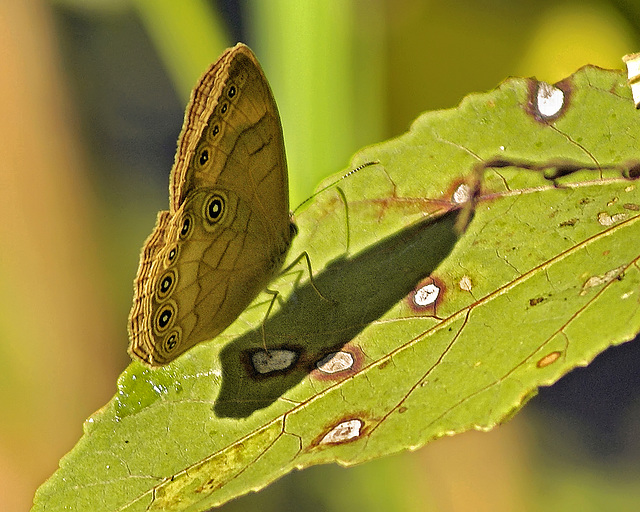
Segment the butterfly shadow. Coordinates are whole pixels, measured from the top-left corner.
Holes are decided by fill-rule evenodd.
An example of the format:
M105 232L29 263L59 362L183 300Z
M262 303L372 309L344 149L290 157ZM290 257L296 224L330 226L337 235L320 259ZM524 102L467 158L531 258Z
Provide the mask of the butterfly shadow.
M333 261L321 272L314 276L315 285L332 301L323 300L309 283L297 288L265 323L267 354L264 349L261 328L250 331L227 344L221 351L222 384L213 408L218 417L243 418L270 405L312 372L320 378L317 364L349 343L368 325L379 318L411 292L421 280L430 275L452 250L459 236L454 228L461 211L452 211L438 218L422 221L376 243L353 257L342 257ZM335 375L333 380L337 381L353 375L353 371Z

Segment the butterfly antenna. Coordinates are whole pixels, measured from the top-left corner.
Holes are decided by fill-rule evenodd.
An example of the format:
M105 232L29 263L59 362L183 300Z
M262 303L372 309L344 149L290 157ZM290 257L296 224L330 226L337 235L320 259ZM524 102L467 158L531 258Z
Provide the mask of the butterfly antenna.
M300 208L312 199L321 193L330 188L334 186L341 181L354 174L362 169L370 166L375 165L381 163L378 161L371 161L363 164L351 170L339 178L316 192L310 196L301 203L294 209L293 213L297 212Z

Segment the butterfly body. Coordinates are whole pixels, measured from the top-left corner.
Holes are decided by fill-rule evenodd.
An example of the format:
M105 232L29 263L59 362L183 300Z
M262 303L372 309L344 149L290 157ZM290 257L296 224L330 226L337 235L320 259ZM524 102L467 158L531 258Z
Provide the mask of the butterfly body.
M289 213L287 172L283 138L278 111L267 81L254 55L246 46L239 44L225 52L203 76L192 94L179 140L176 158L171 174L169 211L159 212L156 226L144 245L134 287L135 295L129 322L130 354L151 366L166 364L198 343L214 338L229 326L280 270L295 232Z

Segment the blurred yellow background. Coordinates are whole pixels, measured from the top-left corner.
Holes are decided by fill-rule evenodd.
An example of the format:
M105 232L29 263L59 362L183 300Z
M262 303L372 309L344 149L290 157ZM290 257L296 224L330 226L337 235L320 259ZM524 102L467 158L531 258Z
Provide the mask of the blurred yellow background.
M309 195L320 178L348 167L350 155L363 146L401 134L425 110L455 107L466 93L491 89L508 76L533 76L553 83L588 63L620 69L622 54L640 51L640 6L636 1L553 1L287 0L206 1L200 0L8 0L0 3L0 309L0 510L28 510L35 489L56 470L59 459L80 439L83 420L114 396L116 378L128 364L126 323L140 248L155 222L156 211L167 207L168 176L189 90L210 62L239 39L251 45L263 64L281 110L289 160L292 207ZM636 510L640 499L640 350L632 343L605 352L588 370L576 370L536 398L513 420L488 434L470 433L437 441L416 452L397 455L347 470L330 464L291 474L262 492L228 503L226 510L288 510L461 511Z

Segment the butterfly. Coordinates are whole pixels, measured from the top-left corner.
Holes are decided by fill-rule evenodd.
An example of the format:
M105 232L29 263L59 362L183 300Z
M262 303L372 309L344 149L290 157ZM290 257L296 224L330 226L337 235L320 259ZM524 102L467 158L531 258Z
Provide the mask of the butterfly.
M246 45L240 43L224 52L200 79L192 94L187 109L170 178L169 210L159 212L155 228L144 244L134 285L134 299L128 326L131 356L153 367L167 364L200 342L214 338L233 322L280 270L297 230L289 211L287 167L281 123L273 94L256 57Z

